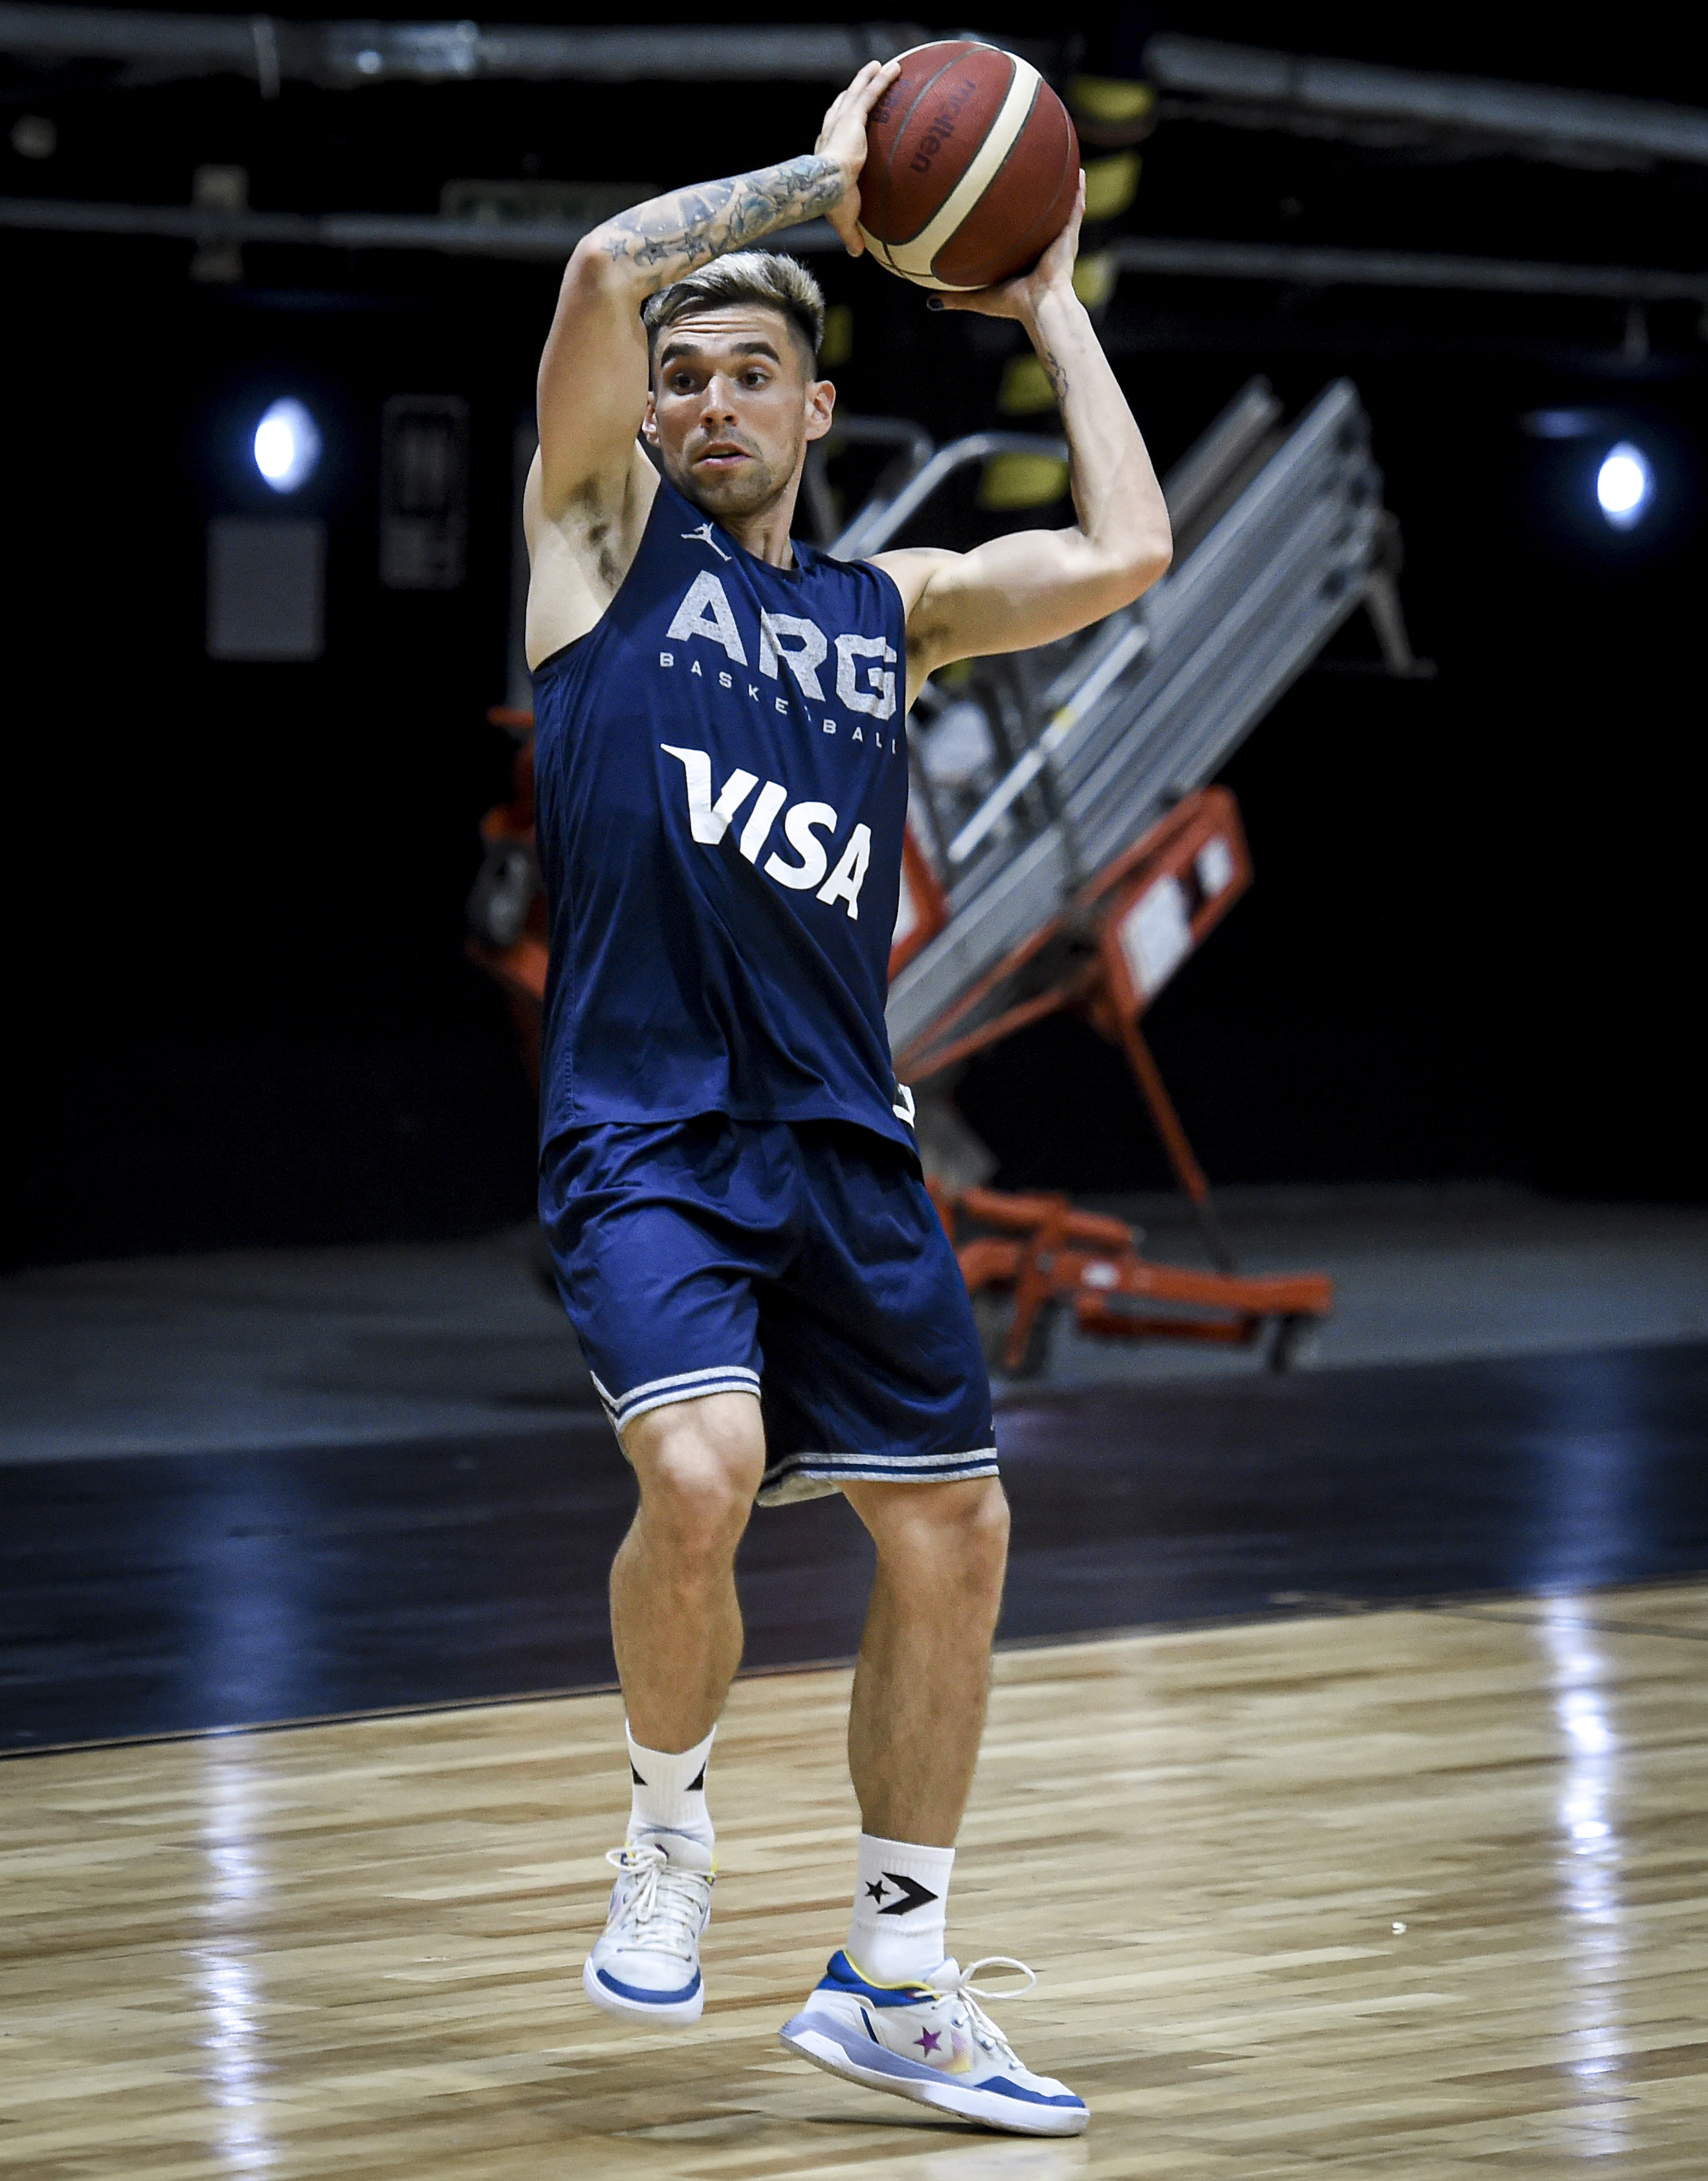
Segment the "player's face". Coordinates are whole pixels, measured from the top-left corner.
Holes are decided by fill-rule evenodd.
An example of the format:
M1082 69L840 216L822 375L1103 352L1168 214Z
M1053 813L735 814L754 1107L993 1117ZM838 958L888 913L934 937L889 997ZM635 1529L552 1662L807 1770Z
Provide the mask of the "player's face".
M718 518L752 516L771 505L798 478L807 443L828 430L834 394L829 383L812 378L799 340L782 312L740 303L681 319L661 336L644 431L660 452L666 474L677 489Z

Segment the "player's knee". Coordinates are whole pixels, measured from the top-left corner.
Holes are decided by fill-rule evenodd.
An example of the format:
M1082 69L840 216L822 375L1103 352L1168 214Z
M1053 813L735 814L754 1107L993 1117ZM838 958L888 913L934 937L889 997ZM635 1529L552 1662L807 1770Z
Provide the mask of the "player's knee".
M870 1510L860 1507L892 1574L906 1582L910 1577L936 1587L948 1582L962 1590L999 1592L1006 1564L1009 1526L1008 1503L999 1480L992 1477L942 1486L902 1484L884 1488L882 1500Z
M970 1607L980 1600L992 1603L999 1598L1006 1565L1009 1523L1007 1501L1000 1483L994 1477L969 1482L941 1511L932 1526L934 1533L931 1554L937 1584L953 1588Z
M745 1527L753 1497L725 1466L708 1458L686 1455L656 1465L644 1492L644 1523L649 1543L684 1571L711 1571L728 1565Z
M714 1403L689 1404L639 1420L628 1434L627 1449L640 1480L644 1523L650 1543L687 1570L727 1565L746 1526L764 1466L763 1441L756 1416L708 1414ZM743 1409L755 1408L745 1397L722 1397Z
M977 1483L977 1496L962 1519L962 1555L968 1574L976 1582L1000 1586L1006 1565L1010 1527L1009 1508L1002 1485L994 1477Z

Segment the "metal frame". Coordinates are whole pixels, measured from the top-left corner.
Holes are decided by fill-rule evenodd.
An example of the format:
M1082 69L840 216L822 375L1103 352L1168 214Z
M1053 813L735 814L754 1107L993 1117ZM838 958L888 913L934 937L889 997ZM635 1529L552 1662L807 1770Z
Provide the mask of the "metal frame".
M1252 869L1236 803L1227 789L1210 787L1188 795L1042 928L1031 934L935 1024L930 1036L897 1055L898 1074L915 1086L946 1074L1031 1023L1066 1010L1078 1013L1123 1051L1176 1181L1191 1204L1213 1263L1230 1274L1235 1267L1207 1182L1138 1020L1178 967L1198 947L1250 886ZM1127 934L1130 919L1162 889L1172 892L1178 920L1178 951L1146 982L1128 960ZM1197 878L1210 844L1217 847L1215 882ZM893 958L893 975L919 947Z
M969 466L1005 452L1037 453L1066 459L1066 442L1042 435L996 430L966 435L931 453L906 481L887 495L875 495L828 549L834 556L844 560L861 559L883 549L949 478Z
M1171 802L1208 780L1364 596L1381 535L1380 478L1369 453L1368 421L1350 381L1332 384L1220 512L1195 549L1137 607L1111 616L1080 644L1043 693L1047 719L1033 742L949 844L948 926L904 968L891 988L887 1018L896 1052L918 1048L963 997L1063 908L1088 874L1106 868L1153 825ZM1199 450L1216 438L1251 461L1268 389L1249 387L1175 473L1194 478L1199 505L1213 502L1217 482L1240 478L1241 458L1213 465ZM1047 781L1053 815L1042 820L1021 793L1033 781Z
M1124 1221L1079 1210L1059 1194L1012 1194L973 1187L932 1192L970 1293L1010 1295L1014 1299L1000 1356L1005 1369L1018 1375L1036 1365L1037 1344L1053 1303L1070 1300L1081 1329L1104 1337L1175 1339L1224 1347L1255 1346L1266 1324L1273 1328L1268 1362L1276 1372L1290 1368L1302 1344L1332 1311L1335 1289L1329 1275L1310 1273L1245 1276L1158 1263L1138 1254L1139 1235ZM1152 1306L1130 1311L1118 1306L1117 1298ZM1171 1306L1164 1316L1153 1306Z

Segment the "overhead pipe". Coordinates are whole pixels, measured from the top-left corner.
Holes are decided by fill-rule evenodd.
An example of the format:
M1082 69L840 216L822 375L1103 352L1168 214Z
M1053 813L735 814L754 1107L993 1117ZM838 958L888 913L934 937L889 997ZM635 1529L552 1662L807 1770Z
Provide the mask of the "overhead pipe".
M1313 133L1347 134L1370 128L1418 130L1509 145L1531 156L1594 163L1667 160L1708 164L1708 113L1656 101L1410 70L1352 61L1308 57L1161 32L1147 41L1142 58L1149 79L1164 93L1193 95L1211 102L1204 118L1240 119L1241 108L1253 123L1307 127ZM1191 107L1173 107L1168 118L1193 118Z
M929 37L926 30L904 24L549 27L480 25L472 22L293 21L264 14L218 16L24 4L0 3L0 52L37 62L101 61L119 63L141 80L229 73L254 78L266 95L285 79L343 90L386 83L438 84L481 80L629 81L758 80L842 84L871 59L886 59Z
M1708 305L1708 273L1643 267L1578 265L1410 252L1125 236L1108 246L1121 269L1158 276L1259 281L1302 286L1374 286L1655 302L1680 301ZM27 197L0 197L0 229L146 239L359 250L421 251L521 261L566 262L590 224L561 220L501 223L419 215L349 213L308 214ZM842 244L827 222L816 221L780 231L768 240L771 246L800 256L841 249Z

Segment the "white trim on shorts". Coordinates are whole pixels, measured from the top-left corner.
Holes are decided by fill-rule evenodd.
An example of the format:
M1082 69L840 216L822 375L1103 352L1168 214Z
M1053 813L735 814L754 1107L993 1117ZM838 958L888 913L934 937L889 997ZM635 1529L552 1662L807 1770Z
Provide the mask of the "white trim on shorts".
M620 1395L613 1395L591 1371L589 1376L609 1419L618 1436L630 1422L654 1409L722 1392L745 1393L758 1398L761 1386L758 1373L744 1367L713 1367L670 1375L643 1383Z
M782 1456L766 1469L757 1497L760 1505L775 1505L835 1493L844 1481L934 1482L998 1475L998 1450L993 1445L979 1449L924 1455L802 1452Z
M998 1449L992 1445L969 1451L921 1455L802 1451L783 1456L766 1468L756 1498L759 1505L773 1505L834 1494L843 1481L934 1482L998 1475ZM708 1367L647 1382L614 1396L594 1372L589 1374L617 1437L630 1422L655 1409L727 1391L760 1396L760 1375L745 1367Z

